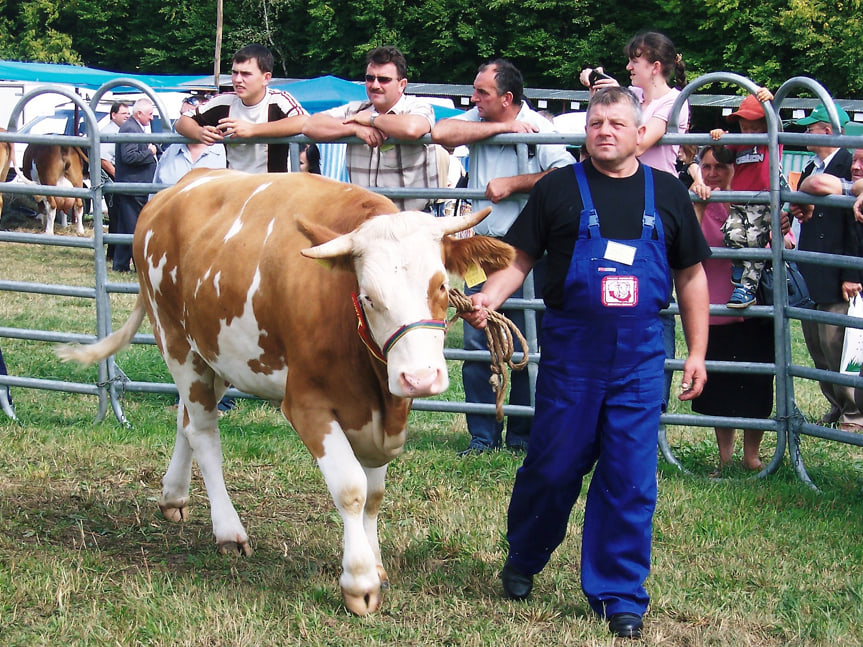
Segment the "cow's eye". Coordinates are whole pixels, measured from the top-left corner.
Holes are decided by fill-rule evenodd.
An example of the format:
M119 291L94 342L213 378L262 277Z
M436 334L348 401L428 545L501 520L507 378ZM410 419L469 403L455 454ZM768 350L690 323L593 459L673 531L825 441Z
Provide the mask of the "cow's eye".
M374 308L374 303L370 296L363 294L362 296L361 294L361 299L364 306L365 307Z

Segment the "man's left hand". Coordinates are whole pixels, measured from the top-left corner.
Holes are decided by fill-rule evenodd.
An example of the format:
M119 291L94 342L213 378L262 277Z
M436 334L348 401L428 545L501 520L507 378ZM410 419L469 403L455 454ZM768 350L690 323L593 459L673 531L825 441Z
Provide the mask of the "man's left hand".
M224 118L219 121L219 129L225 136L248 137L254 136L253 129L253 125L249 122L242 120L230 118Z

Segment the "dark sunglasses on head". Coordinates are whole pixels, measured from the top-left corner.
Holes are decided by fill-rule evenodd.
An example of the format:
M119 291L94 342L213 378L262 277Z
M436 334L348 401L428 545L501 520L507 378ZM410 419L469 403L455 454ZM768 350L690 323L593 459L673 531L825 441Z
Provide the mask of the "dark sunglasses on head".
M374 83L375 79L381 85L385 85L393 81L393 77L370 75L365 75L365 81L368 83Z
M185 99L184 99L183 103L193 106L198 106L200 103L199 97L189 97Z

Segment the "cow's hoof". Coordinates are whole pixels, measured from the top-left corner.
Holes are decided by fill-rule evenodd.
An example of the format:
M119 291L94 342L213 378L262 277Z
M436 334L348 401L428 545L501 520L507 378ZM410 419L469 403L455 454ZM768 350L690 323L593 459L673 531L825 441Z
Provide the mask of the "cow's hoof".
M221 555L235 555L244 557L248 557L252 555L253 551L248 541L242 542L226 541L218 544L218 550Z
M343 598L346 606L350 612L358 616L364 616L377 611L381 605L382 599L382 593L380 589L372 591L368 591L361 595L354 595L342 588Z
M171 522L185 522L188 518L188 506L183 506L165 505L159 504L160 509L164 517Z

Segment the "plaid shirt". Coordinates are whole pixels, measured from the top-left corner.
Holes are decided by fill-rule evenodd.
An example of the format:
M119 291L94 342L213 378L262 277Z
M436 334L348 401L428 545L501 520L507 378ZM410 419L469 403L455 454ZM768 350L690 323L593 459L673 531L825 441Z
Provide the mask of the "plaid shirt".
M419 144L396 144L386 141L379 147L372 148L365 144L347 144L347 167L351 183L366 187L395 188L402 187L435 188L439 186L436 156L433 145ZM435 122L432 105L425 100L403 95L387 113L398 115L405 114L422 116L428 120L431 128ZM371 101L352 102L325 112L329 116L343 120L371 107ZM424 198L394 199L395 204L402 210L424 210L431 200Z

